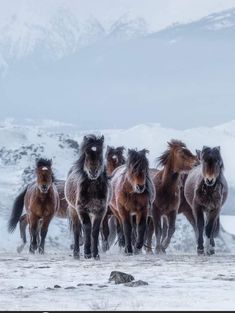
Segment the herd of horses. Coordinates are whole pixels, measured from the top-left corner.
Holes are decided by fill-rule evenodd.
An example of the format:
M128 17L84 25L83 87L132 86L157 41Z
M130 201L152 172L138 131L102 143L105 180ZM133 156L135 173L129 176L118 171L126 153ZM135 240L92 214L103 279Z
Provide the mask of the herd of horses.
M51 160L43 159L36 160L36 180L28 185L15 199L8 225L9 232L13 232L19 221L20 233L24 244L18 249L19 253L26 243L26 228L29 224L30 242L29 251L34 254L36 250L43 255L48 227L53 217L68 218L74 235L73 252L74 258L80 258L80 247L84 245L84 258L90 258L99 259L100 242L104 251L109 250L109 241L110 231L115 232L120 247L124 247L126 254L140 253L142 249L146 248L146 253L153 253L152 242L155 234L155 250L157 254L165 253L175 231L177 214L183 213L192 226L196 236L197 244L197 254L202 255L211 255L215 253L215 238L219 232L221 209L226 200L228 193L228 185L223 174L224 166L219 147L212 148L205 146L194 155L183 142L176 140L168 141L166 150L158 159L160 168L156 169L150 168L146 150L128 149L126 159L124 155L124 147L108 147L104 156L104 136L85 135L79 149L79 157L69 170L66 180L55 180L53 173Z

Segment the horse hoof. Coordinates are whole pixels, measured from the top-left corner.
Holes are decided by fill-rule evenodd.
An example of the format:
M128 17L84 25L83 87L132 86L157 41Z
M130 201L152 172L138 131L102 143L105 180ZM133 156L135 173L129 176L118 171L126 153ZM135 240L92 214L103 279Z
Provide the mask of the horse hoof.
M197 249L197 254L200 255L205 255L204 250L205 249Z
M35 254L36 249L35 248L35 247L30 246L29 251L31 254Z
M76 260L80 259L80 254L78 253L74 253L73 255L74 259L78 259Z
M74 250L74 244L71 244L70 247L71 250Z
M98 253L97 255L93 256L94 260L100 260L100 257Z
M38 252L39 250L39 254L44 254L44 249L40 247L39 248Z
M105 252L109 250L109 246L108 241L103 241L102 244L102 251Z
M92 256L90 253L88 254L85 253L84 256L85 259L90 259Z
M25 246L25 244L20 245L22 246L17 247L17 252L20 254L23 250Z
M159 247L155 249L155 253L159 255L163 255L167 253L166 252L164 248L163 247Z
M211 248L212 249L209 249L206 251L206 255L209 256L210 256L215 254L215 250Z

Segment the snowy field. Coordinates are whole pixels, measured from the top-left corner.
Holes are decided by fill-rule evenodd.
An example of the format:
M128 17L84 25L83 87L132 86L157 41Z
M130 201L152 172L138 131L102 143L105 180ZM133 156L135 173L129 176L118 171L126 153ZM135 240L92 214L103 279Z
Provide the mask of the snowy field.
M125 256L114 243L108 253L101 253L101 261L85 260L82 255L80 260L74 260L70 248L72 237L69 231L67 220L55 218L50 225L46 243L44 256L28 254L28 243L22 253L18 254L16 250L20 243L19 228L12 235L8 234L6 228L14 197L31 177L30 171L24 171L28 167L32 169L37 156L41 155L53 158L55 174L59 178L65 178L70 166L77 156L76 145L71 139L80 143L84 133L71 126L45 122L39 125L18 125L8 122L0 124L0 237L0 301L2 310L134 310L233 310L235 306L234 290L235 278L235 219L233 206L230 215L221 215L222 231L216 241L216 255L211 257L197 257L195 239L192 229L183 216L178 216L176 230L166 256L160 258L155 255L147 255L144 250L142 255ZM221 145L222 153L225 163L225 174L231 188L235 188L235 164L233 159L235 143L235 121L213 128L199 128L182 131L162 128L159 124L141 125L129 129L100 131L95 133L105 133L106 144L140 148L145 147L150 150L149 158L151 166L154 166L154 160L166 148L166 141L175 138L185 141L192 151L205 145ZM115 270L122 271L134 276L135 280L143 280L149 284L144 286L130 287L109 282L110 273Z

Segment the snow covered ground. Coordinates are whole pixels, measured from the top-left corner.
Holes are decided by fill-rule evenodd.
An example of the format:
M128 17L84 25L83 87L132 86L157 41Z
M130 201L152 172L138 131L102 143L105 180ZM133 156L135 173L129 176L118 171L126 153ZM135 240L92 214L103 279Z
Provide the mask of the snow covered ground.
M142 255L126 256L118 249L117 245L113 245L108 253L101 253L101 261L85 260L82 255L80 260L74 260L70 248L72 238L68 226L68 221L56 218L51 223L46 241L45 255L29 255L28 244L20 255L15 250L20 243L19 228L11 235L7 233L7 220L10 214L13 199L24 184L32 177L29 169L33 169L35 158L39 156L45 156L53 159L55 173L58 178L65 178L70 166L77 156L77 144L81 142L84 132L79 131L73 126L50 122L36 123L30 122L26 125L21 125L8 121L0 123L0 283L0 301L2 310L82 310L182 310L233 310L235 303L233 286L235 281L235 219L233 206L234 198L231 199L230 215L221 215L221 222L224 230L216 240L216 255L211 257L197 257L195 249L195 239L192 229L183 216L178 215L176 231L166 256L160 258L155 255L146 255L144 251ZM140 125L129 129L94 131L105 134L105 144L140 148L145 147L150 150L149 158L151 166L154 166L155 158L166 149L166 142L172 138L182 139L192 151L205 145L221 145L222 153L225 163L225 174L231 188L235 188L235 165L233 155L235 144L235 121L212 128L199 128L182 131L162 128L159 124ZM112 270L119 270L132 275L138 280L146 281L148 285L135 288L109 283L109 276ZM62 288L53 288L57 284Z

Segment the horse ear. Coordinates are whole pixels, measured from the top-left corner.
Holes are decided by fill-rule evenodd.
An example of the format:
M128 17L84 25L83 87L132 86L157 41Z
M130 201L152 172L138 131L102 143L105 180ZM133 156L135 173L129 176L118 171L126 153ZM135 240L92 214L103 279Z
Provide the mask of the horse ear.
M220 151L220 146L216 146L214 149L218 151L219 153Z
M149 150L145 149L142 149L140 152L145 155L149 153Z
M103 134L100 138L100 139L103 144L104 140L104 136Z
M199 161L201 160L201 150L196 149L196 155Z
M210 147L204 145L202 149L202 151Z
M116 148L118 149L117 150L122 153L124 153L122 152L126 149L125 148L124 146L120 146Z
M50 166L51 168L53 161L52 159L51 159L49 160Z

